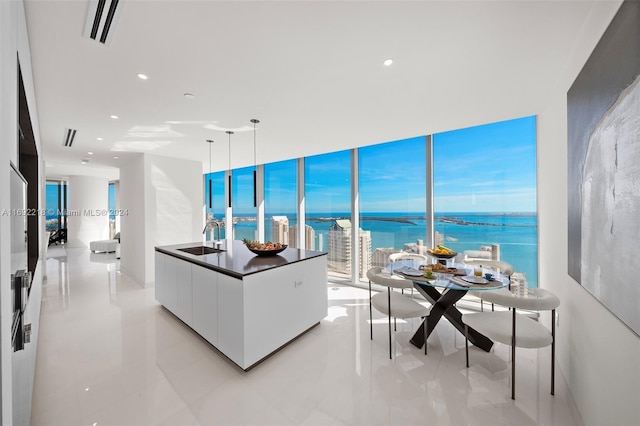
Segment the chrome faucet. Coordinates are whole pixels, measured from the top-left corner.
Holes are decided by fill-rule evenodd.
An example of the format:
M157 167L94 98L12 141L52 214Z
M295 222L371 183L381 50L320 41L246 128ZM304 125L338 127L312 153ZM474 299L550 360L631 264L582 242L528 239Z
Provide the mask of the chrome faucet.
M218 237L216 240L214 237L214 242L216 241L220 241L220 224L217 220L211 219L212 220L208 220L203 230L203 234L205 234L207 230L213 228L211 227L216 227L218 232ZM215 236L214 232L213 234L212 232L212 236Z

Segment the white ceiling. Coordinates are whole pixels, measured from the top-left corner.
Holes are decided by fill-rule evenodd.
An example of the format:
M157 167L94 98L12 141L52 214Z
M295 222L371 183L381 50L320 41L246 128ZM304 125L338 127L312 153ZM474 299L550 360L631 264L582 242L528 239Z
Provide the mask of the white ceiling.
M89 1L25 1L41 139L47 176L61 176L92 168L109 173L135 151L202 161L203 171L210 171L207 139L214 139L211 170L227 169L229 157L226 129L252 129L249 120L257 117L257 163L263 163L355 147L539 113L544 107L592 9L594 2L584 1L466 1L253 1L126 1L110 47L82 36ZM253 165L253 132L245 130L231 136L231 167ZM72 148L62 146L66 127L79 130ZM135 74L146 73L150 78L143 82ZM385 68L383 60L393 58L394 64ZM81 167L80 160L91 157L89 164ZM183 97L186 91L195 95L194 100Z

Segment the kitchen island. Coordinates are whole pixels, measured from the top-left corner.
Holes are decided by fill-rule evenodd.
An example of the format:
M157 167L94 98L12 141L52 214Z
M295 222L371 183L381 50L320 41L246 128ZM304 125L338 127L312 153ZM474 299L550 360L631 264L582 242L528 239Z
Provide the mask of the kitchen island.
M155 247L155 288L156 300L245 371L321 321L327 314L327 255L323 252L288 248L274 256L263 257L255 255L240 241L224 240L218 249L208 254L192 254L182 250L203 245L199 242Z

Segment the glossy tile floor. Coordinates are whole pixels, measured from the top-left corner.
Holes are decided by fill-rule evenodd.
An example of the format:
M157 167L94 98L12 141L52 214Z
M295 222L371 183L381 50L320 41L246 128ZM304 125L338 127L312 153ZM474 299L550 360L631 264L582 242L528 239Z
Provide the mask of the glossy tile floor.
M329 313L322 323L248 372L242 371L155 301L153 288L143 288L119 272L114 254L90 254L87 249L50 248L46 267L48 278L44 286L32 415L32 425L139 425L150 424L175 425L432 425L567 425L582 424L561 375L557 375L556 396L549 395L549 349L518 351L517 401L510 400L510 377L509 348L498 344L490 354L472 348L470 370L464 367L464 339L446 320L439 323L435 335L430 336L428 357L408 342L419 321L398 322L398 330L394 335L394 359L389 361L386 319L374 312L374 341L369 338L368 291L328 283Z

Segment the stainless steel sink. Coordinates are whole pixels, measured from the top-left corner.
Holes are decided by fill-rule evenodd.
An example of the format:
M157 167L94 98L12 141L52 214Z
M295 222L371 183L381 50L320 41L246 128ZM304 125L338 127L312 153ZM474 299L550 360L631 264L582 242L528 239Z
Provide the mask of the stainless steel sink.
M201 255L224 252L225 250L210 247L206 246L194 246L196 247L181 248L177 250L181 251L194 255Z

